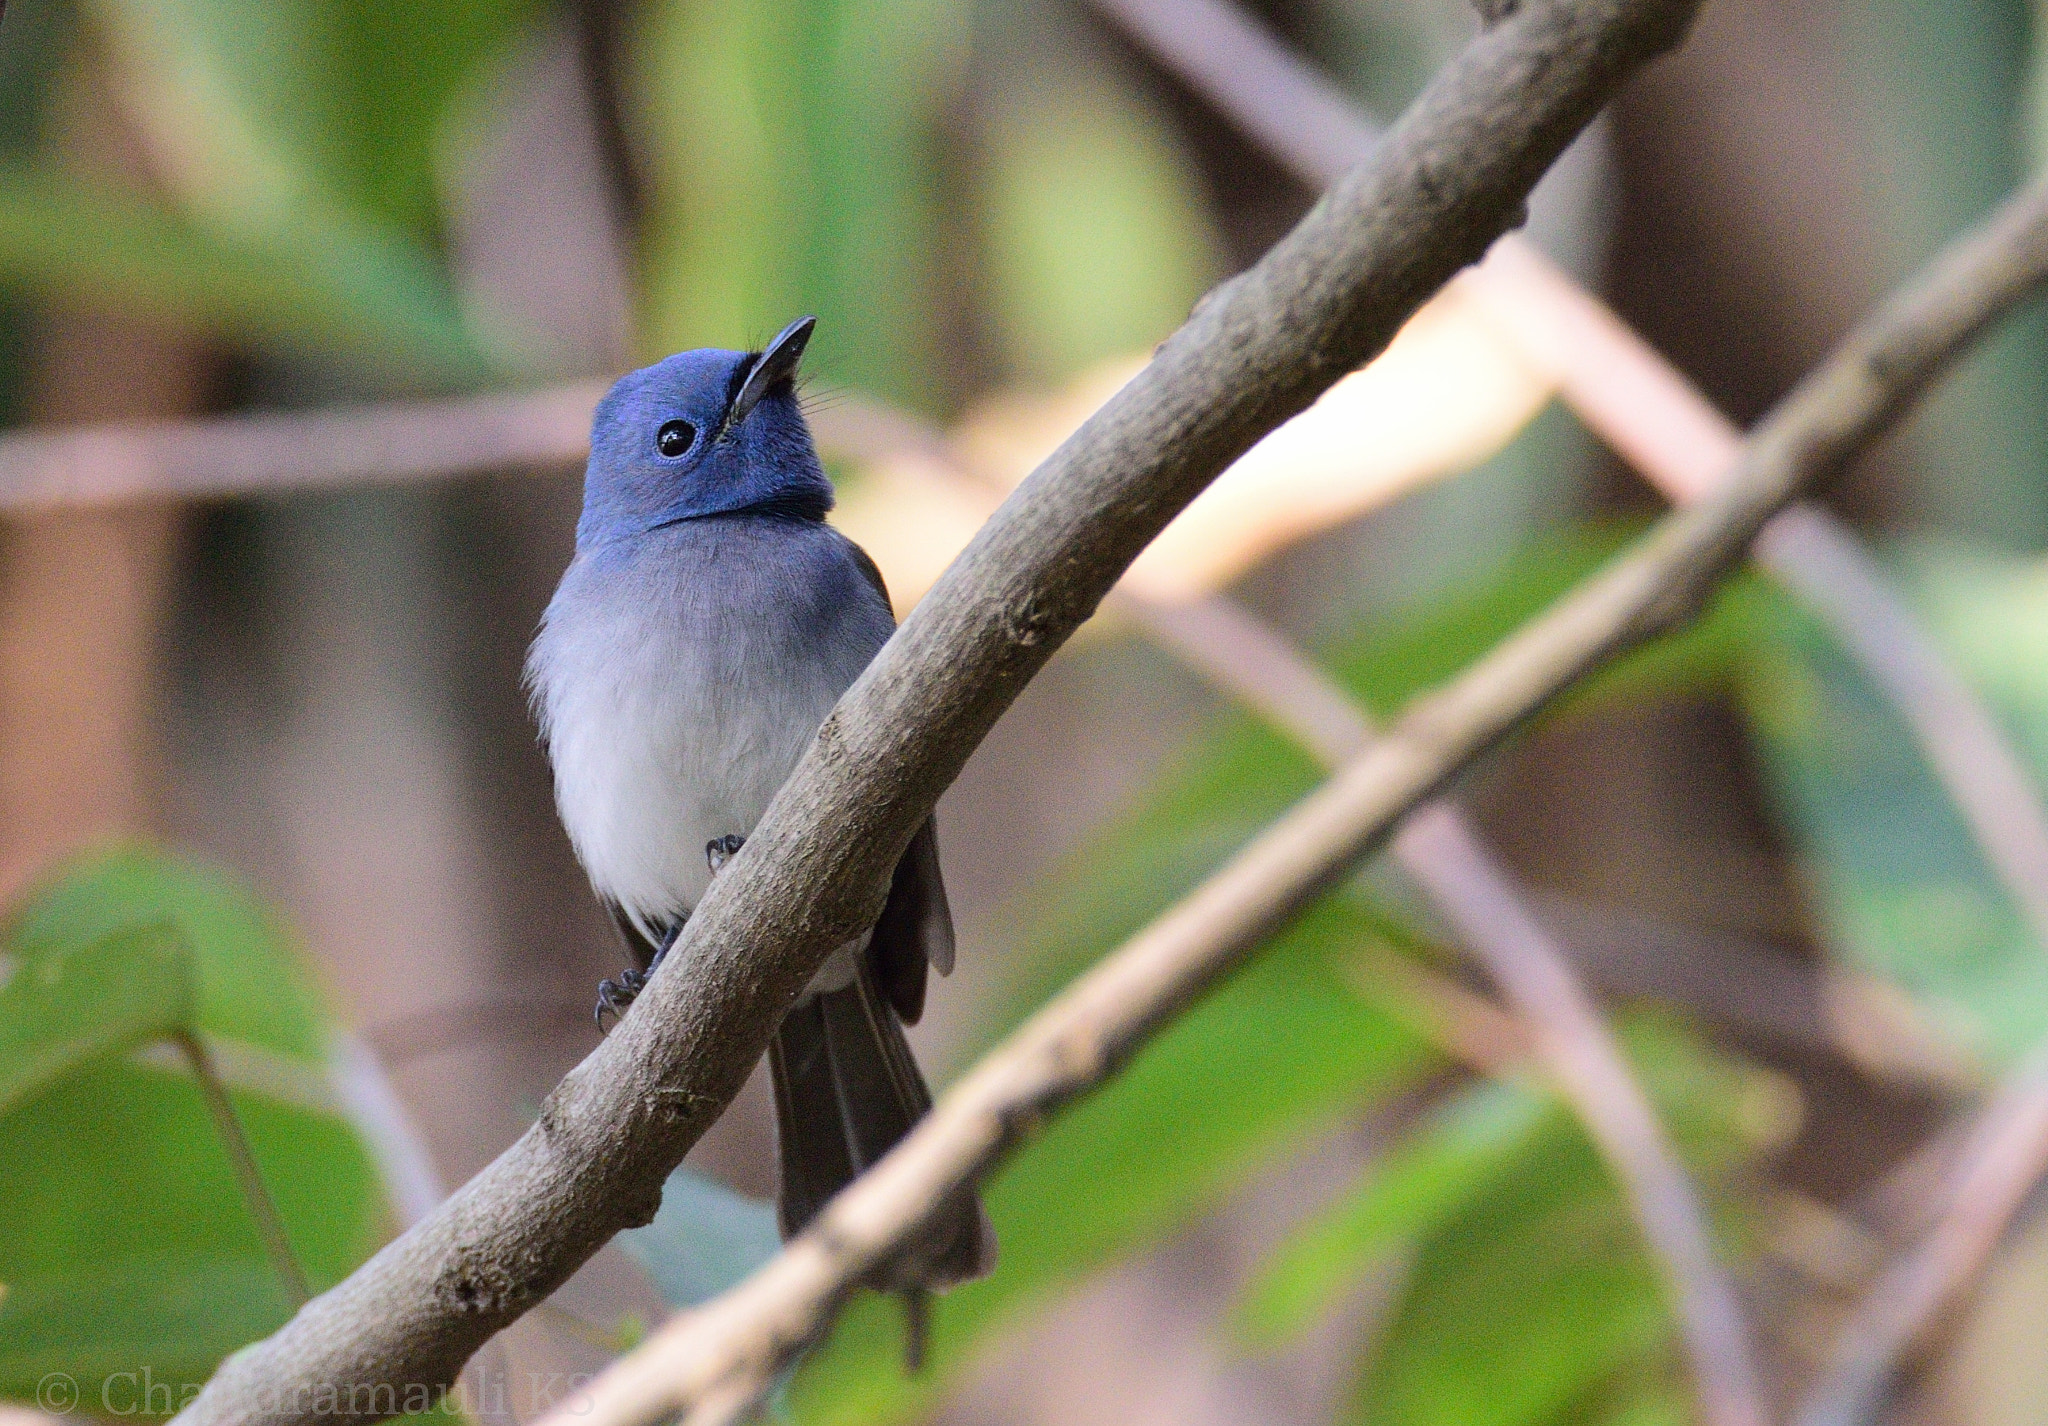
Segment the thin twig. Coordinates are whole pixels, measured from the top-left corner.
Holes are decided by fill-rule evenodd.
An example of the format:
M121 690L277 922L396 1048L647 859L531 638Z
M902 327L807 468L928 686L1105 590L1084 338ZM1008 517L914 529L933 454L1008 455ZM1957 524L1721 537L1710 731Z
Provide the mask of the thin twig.
M202 421L120 424L16 433L0 440L0 510L19 512L113 504L137 500L302 492L340 486L392 484L511 468L580 464L587 456L591 413L605 385L581 383L529 393L332 407L313 412L228 417Z
M189 1426L251 1421L352 1426L377 1415L355 1392L320 1401L322 1385L444 1384L477 1346L549 1294L616 1231L652 1219L665 1177L743 1083L780 1018L832 948L872 925L900 852L995 720L1095 607L1149 541L1233 459L1387 344L1423 301L1506 229L1539 175L1636 67L1677 42L1693 14L1694 0L1528 0L1444 67L1381 146L1262 260L1209 295L1140 373L1004 502L836 707L740 852L720 874L631 1014L546 1100L536 1124L450 1200L268 1339L232 1356L182 1416ZM1416 746L1394 737L1392 761L1417 773Z
M291 1248L283 1220L262 1179L261 1173L223 1081L217 1074L205 1046L195 1033L174 1029L166 1037L179 1050L189 1066L265 1250L294 1310L310 1300L309 1284Z
M1532 1034L1535 1054L1548 1078L1580 1117L1617 1176L1669 1287L1706 1422L1761 1425L1768 1419L1745 1318L1732 1283L1715 1256L1705 1212L1632 1069L1556 938L1539 922L1510 872L1494 857L1453 803L1438 799L1410 816L1393 839L1392 853L1471 950ZM1374 732L1363 709L1267 626L1227 599L1214 597L1175 607L1123 593L1118 604L1176 653L1287 731L1329 766L1343 764L1370 744Z
M1301 909L1344 877L1449 778L1575 680L1621 652L1686 620L1763 525L1805 483L1835 471L1879 433L1934 372L1993 320L2048 277L2048 185L2030 190L1943 254L1922 277L1863 324L1748 440L1737 475L1709 500L1666 518L1649 537L1436 693L1419 701L1387 733L1190 895L1067 989L973 1068L896 1149L840 1195L766 1267L729 1294L675 1320L597 1379L573 1416L557 1413L550 1426L640 1426L738 1391L754 1399L793 1353L815 1337L854 1285L903 1250L924 1224L1055 1110L1104 1081L1152 1035Z
M1795 1420L1797 1426L1853 1426L1874 1419L1899 1365L1935 1334L1973 1287L2017 1213L2048 1172L2048 1046L2042 1046L2016 1069L1976 1119L1955 1159L1940 1215L1918 1243L1879 1278L1838 1336L1828 1368L1811 1389Z

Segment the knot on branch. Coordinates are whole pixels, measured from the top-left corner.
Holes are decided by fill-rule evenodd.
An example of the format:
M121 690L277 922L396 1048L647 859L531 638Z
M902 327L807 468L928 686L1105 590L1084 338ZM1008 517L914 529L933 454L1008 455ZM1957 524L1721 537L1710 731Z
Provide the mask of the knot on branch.
M537 1286L514 1273L509 1263L490 1260L482 1251L458 1250L443 1266L432 1287L435 1300L446 1311L464 1317L499 1317L521 1313L538 1298Z
M1027 596L1011 606L1006 612L1006 634L1010 641L1018 646L1028 648L1038 645L1058 623L1057 614L1039 599Z
M1514 16L1521 8L1521 0L1473 0L1474 7L1481 19L1483 25L1490 27Z

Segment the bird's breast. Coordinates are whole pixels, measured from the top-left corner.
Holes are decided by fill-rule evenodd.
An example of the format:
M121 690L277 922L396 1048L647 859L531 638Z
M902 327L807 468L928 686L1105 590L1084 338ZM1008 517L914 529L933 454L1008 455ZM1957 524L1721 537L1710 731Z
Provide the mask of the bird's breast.
M663 921L695 905L709 881L704 844L720 836L749 835L830 708L887 636L886 611L881 626L814 557L756 533L712 527L607 558L579 556L561 583L528 667L554 771L559 809L574 846L597 891L645 922Z

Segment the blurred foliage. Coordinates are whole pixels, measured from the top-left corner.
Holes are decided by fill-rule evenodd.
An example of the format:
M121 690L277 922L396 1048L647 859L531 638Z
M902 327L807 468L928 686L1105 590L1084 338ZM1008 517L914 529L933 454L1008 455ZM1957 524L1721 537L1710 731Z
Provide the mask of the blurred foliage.
M633 54L632 111L654 194L643 256L643 354L651 357L686 345L754 345L798 311L818 312L821 322L807 361L823 378L928 409L963 393L939 363L968 336L947 311L965 278L937 260L955 234L981 238L966 260L990 295L994 344L1014 375L1050 384L1094 361L1159 341L1217 275L1213 241L1184 164L1162 126L1123 77L1087 54L1003 43L1044 16L1042 6L991 7L977 19L960 0L830 0L712 7L686 0L661 0L644 11ZM978 21L984 53L1025 59L997 72L972 152L947 130L961 115L967 38ZM974 175L965 192L948 176L962 169Z
M1290 1341L1383 1272L1397 1282L1391 1313L1360 1363L1352 1416L1365 1423L1665 1422L1685 1416L1669 1309L1618 1195L1584 1134L1539 1084L1456 1079L1413 1008L1361 970L1376 955L1445 956L1415 905L1381 868L1330 896L1139 1055L1125 1075L1050 1125L986 1186L1003 1253L998 1273L937 1303L930 1372L904 1377L898 1306L863 1297L791 1384L783 1405L801 1421L900 1421L926 1408L991 1337L1103 1267L1138 1253L1337 1126L1389 1107L1386 1152L1274 1254L1235 1315L1253 1347ZM1202 179L1158 98L1062 7L988 0L650 0L627 8L618 103L647 204L634 234L640 353L756 341L804 309L822 316L813 362L825 381L941 412L990 382L1047 384L1161 338L1226 266ZM472 387L519 368L461 315L442 206L453 119L554 12L530 0L82 0L13 0L0 41L0 287L13 299L96 301L242 348L332 367L351 390ZM370 1161L348 1125L316 1095L328 1026L275 924L230 880L178 861L130 852L41 887L0 940L0 1395L25 1396L43 1371L152 1370L182 1383L282 1320L285 1304L189 1076L143 1048L170 1029L192 1030L274 1073L235 1085L233 1100L316 1286L358 1263L387 1227ZM2048 1031L2048 969L1895 718L1837 649L1764 583L1739 578L1700 624L1577 689L1550 718L1605 702L1737 689L1831 950L1904 988L1947 1031L1997 1061ZM2014 115L2029 67L2026 10L2014 0L1882 1L1845 13L1864 75L1859 118L1896 271L1985 208L2027 165ZM1012 918L1032 930L1002 1023L1014 1021L1154 915L1315 784L1310 760L1250 719L1226 717ZM1922 511L1976 537L2038 545L2047 529L2038 321L2002 334L1916 427L1945 470L1917 493ZM1547 536L1484 574L1387 607L1326 652L1345 685L1383 714L1457 670L1612 554L1626 531L1591 529ZM1747 1245L1729 1190L1783 1130L1783 1098L1759 1072L1666 1017L1631 1014L1628 1047L1722 1216L1731 1257ZM2048 586L2040 572L1929 550L1910 564L1926 608L2048 775ZM1293 17L1382 112L1392 112L1472 23L1463 4L1314 0ZM661 1217L627 1241L673 1302L693 1302L734 1280L771 1245L766 1209L686 1174L671 1181ZM1563 460L1452 485L1400 571L1510 544ZM152 184L119 183L52 142L53 98L95 75L149 150ZM0 351L0 404L21 381L20 320Z
M367 374L405 381L476 371L478 361L439 278L405 260L380 270L350 252L319 254L314 240L291 245L247 240L169 212L131 191L38 169L0 171L0 269L45 291L91 291L135 316L206 334L315 349L357 364Z
M1870 232L1881 247L1866 301L1903 279L1930 253L1989 211L2039 165L2026 146L2025 108L2033 38L2028 0L1868 0L1841 12L1841 39L1855 84L1843 92L1854 116L1841 130L1856 146L1869 186ZM2008 550L2037 550L2048 542L2048 495L2037 475L2048 460L2048 427L2038 416L2048 404L2048 317L2035 309L2021 312L1979 343L1904 422L1908 438L1939 477L1920 480L1906 495L1911 514L1933 528Z
M1218 244L1173 141L1157 114L1103 81L1097 71L1076 65L1001 86L988 98L982 169L982 225L987 240L989 297L1007 375L1046 387L1095 362L1150 347L1183 321L1194 301L1222 275Z
M334 1282L364 1260L387 1226L375 1167L344 1117L323 1100L326 1026L315 995L272 918L237 884L217 871L137 850L88 861L32 893L0 937L0 1204L0 1397L32 1401L39 1378L57 1371L122 1394L144 1370L171 1389L163 1398L82 1400L82 1410L163 1416L230 1351L279 1327L291 1311L191 1073L176 1057L136 1054L176 1030L203 1037L226 1065L230 1098L301 1265L316 1289Z
M1394 1315L1368 1361L1353 1407L1356 1422L1509 1426L1652 1408L1683 1414L1688 1397L1662 1284L1623 1198L1584 1132L1554 1105L1512 1086L1491 1086L1474 1093L1509 1098L1482 1114L1480 1151L1456 1141L1471 1125L1455 1125L1449 1141L1431 1124L1404 1145L1407 1172L1446 1176L1447 1206L1409 1190L1407 1239L1415 1248ZM1692 1175L1729 1210L1729 1175L1758 1152L1784 1142L1786 1091L1659 1017L1635 1016L1623 1023L1630 1057ZM1380 1169L1369 1170L1357 1198L1308 1231L1329 1234L1338 1221L1355 1230L1362 1211L1376 1214L1382 1238L1399 1230L1399 1194L1389 1195ZM1316 1245L1331 1251L1320 1270L1346 1265L1359 1274L1372 1265L1353 1236ZM1294 1265L1298 1272L1311 1246L1296 1240ZM1740 1251L1740 1234L1724 1236L1724 1252Z
M798 1421L842 1423L911 1420L991 1333L1090 1272L1137 1252L1334 1126L1441 1074L1445 1058L1426 1038L1426 1017L1356 969L1364 952L1415 954L1430 943L1403 903L1357 883L1327 898L1152 1044L1115 1081L1058 1119L996 1174L985 1195L1003 1250L995 1275L936 1302L931 1367L918 1379L900 1372L901 1316L892 1302L861 1300L795 1380L788 1402ZM1257 1327L1277 1336L1321 1314L1391 1240L1422 1249L1396 1327L1360 1397L1365 1420L1452 1420L1503 1374L1526 1381L1527 1398L1501 1396L1495 1422L1548 1421L1604 1392L1668 1401L1671 1320L1625 1211L1581 1133L1528 1090L1504 1086L1410 1129L1358 1203L1296 1245L1246 1310ZM1093 837L1062 874L1009 919L1032 929L1009 1019L1015 1020L1162 910L1317 781L1312 762L1250 718L1237 717L1190 749L1138 808ZM1469 587L1357 637L1329 659L1350 690L1380 708L1393 707L1468 662L1611 555L1626 532L1594 529L1545 541ZM1719 1180L1734 1159L1766 1142L1754 1077L1665 1023L1644 1021L1630 1039L1693 1167ZM1693 632L1647 650L1567 703L1658 694L1727 678L1757 603L1736 589ZM1473 1383L1426 1411L1427 1397L1473 1365L1487 1340L1500 1354ZM1455 1243L1484 1229L1491 1258L1460 1257ZM1395 1214L1403 1202L1413 1217L1374 1232L1373 1216ZM1515 1301L1520 1328L1504 1331L1496 1305ZM1497 1275L1482 1285L1472 1274L1490 1260ZM1431 1202L1431 1182L1451 1196Z
M964 21L954 0L808 0L796 5L747 0L729 6L664 0L643 9L632 52L630 99L652 192L644 247L642 355L650 359L685 346L755 346L801 310L820 315L812 357L823 376L901 400L929 401L935 390L939 329L937 143L948 70L958 66Z
M2011 1062L2048 1032L2048 963L2012 901L1981 857L1973 837L1922 757L1912 734L1867 678L1796 608L1782 604L1750 645L1744 667L1744 699L1782 815L1794 833L1828 946L1848 962L1909 992L1925 1015L1953 1040L1993 1064ZM1952 547L1923 547L1899 567L1929 622L1997 715L2029 768L2048 786L2048 576L2039 565L1964 553Z

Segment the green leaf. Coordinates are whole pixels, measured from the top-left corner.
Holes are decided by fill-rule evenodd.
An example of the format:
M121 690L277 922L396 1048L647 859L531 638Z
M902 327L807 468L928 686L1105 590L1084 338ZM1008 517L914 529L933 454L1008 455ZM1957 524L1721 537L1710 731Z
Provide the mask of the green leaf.
M1609 1396L1655 1401L1672 1380L1676 1330L1660 1275L1602 1160L1575 1121L1561 1114L1540 1118L1511 1165L1423 1234L1397 1310L1362 1377L1351 1419L1409 1426L1533 1426ZM1622 1022L1624 1047L1695 1180L1722 1209L1722 1252L1740 1251L1745 1225L1719 1191L1737 1166L1790 1135L1787 1093L1775 1080L1705 1046L1671 1018L1638 1013Z
M532 0L99 0L98 13L125 62L141 79L160 121L179 123L179 163L170 176L194 206L245 231L264 230L276 236L312 220L322 228L338 214L421 245L434 237L437 218L433 156L436 127L466 82L508 45L540 7Z
M137 849L87 861L35 891L0 940L11 974L0 994L0 1081L20 1089L0 1099L0 1284L0 1398L31 1400L38 1380L52 1370L80 1377L84 1410L118 1410L97 1400L106 1373L143 1373L178 1386L200 1383L224 1355L282 1324L289 1308L191 1071L176 1055L128 1054L130 1047L168 1028L194 1028L229 1062L266 1059L291 1073L230 1084L230 1099L297 1258L316 1288L338 1281L373 1250L387 1223L374 1163L338 1110L290 1087L319 1082L327 1031L315 995L272 918L242 887L216 871ZM172 975L166 945L184 947L185 973ZM161 1416L169 1407L152 1397L136 1409Z
M1544 1421L1598 1387L1611 1374L1662 1355L1672 1327L1659 1283L1616 1199L1600 1190L1599 1164L1582 1144L1503 1180L1502 1188L1433 1238L1417 1262L1407 1295L1363 1382L1352 1420L1413 1426L1511 1426Z
M141 1414L160 1417L183 1405L211 1373L221 1353L207 1344L248 1342L274 1330L290 1313L289 1303L268 1265L238 1257L215 1259L169 1255L156 1260L140 1259L102 1270L86 1265L59 1278L14 1285L5 1301L5 1334L0 1336L0 1392L28 1400L45 1372L61 1371L81 1383L80 1410L106 1416Z
M1865 675L1805 614L1787 604L1750 651L1741 688L1771 794L1789 830L1829 949L1849 963L1906 990L1932 1024L1990 1062L2008 1061L2048 1032L2048 963L1904 722ZM2048 772L2048 643L2038 622L2048 615L2048 588L2031 564L1968 559L1930 549L1900 567L1933 628L2002 720L2037 778Z
M647 160L651 209L642 256L644 348L651 354L700 345L751 346L804 310L821 317L806 368L898 401L928 407L945 393L935 355L942 350L939 203L940 127L965 29L959 0L742 0L719 6L664 0L646 9L630 48L629 111Z
M1438 1106L1421 1125L1377 1162L1351 1193L1295 1232L1251 1287L1239 1311L1239 1326L1254 1343L1269 1347L1296 1336L1320 1318L1391 1249L1428 1234L1465 1209L1521 1162L1543 1128L1554 1127L1562 1112L1552 1097L1522 1083L1483 1081Z
M25 965L0 964L10 972L0 984L0 1116L86 1062L189 1026L192 1008L193 982L188 956L171 936L160 930L121 933L35 957Z
M245 886L220 869L140 848L129 848L84 860L37 887L7 925L3 944L24 967L116 936L169 928L190 954L196 980L193 1021L200 1034L252 1045L317 1066L325 1065L326 1031L317 996L275 917Z
M38 169L0 169L0 286L73 299L80 293L157 321L275 349L345 357L376 374L450 384L476 381L490 370L460 324L445 278L435 266L373 231L307 223L282 241L274 234L187 221L132 193Z

